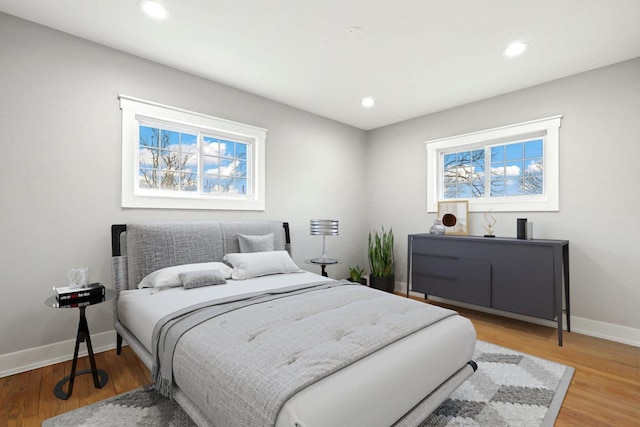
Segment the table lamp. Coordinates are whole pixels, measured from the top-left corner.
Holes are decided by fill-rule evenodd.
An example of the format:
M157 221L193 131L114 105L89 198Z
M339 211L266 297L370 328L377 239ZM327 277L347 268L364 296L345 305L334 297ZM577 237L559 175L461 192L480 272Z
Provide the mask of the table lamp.
M322 254L320 258L310 260L313 262L320 264L331 264L339 262L335 259L328 258L326 254L326 236L338 236L338 220L316 219L310 219L310 235L323 235L323 241Z

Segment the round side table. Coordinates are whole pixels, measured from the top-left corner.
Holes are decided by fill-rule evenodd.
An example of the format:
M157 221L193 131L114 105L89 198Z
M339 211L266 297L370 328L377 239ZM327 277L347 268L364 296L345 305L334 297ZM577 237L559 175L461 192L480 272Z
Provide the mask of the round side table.
M340 261L339 261L335 259L327 259L323 260L319 259L308 259L310 260L305 260L305 263L309 264L320 265L321 267L321 275L325 277L329 277L326 271L326 267L329 265L333 265L340 264Z
M106 288L104 297L91 299L68 304L60 304L55 295L46 299L45 304L50 307L59 309L70 308L79 308L79 321L71 372L72 373L58 382L54 388L54 395L62 400L66 400L72 395L75 376L83 374L92 373L95 388L101 389L108 381L108 376L105 371L97 369L93 352L85 311L87 307L111 300L115 295L115 291ZM76 369L80 342L86 342L91 368L77 372ZM67 392L64 392L63 387L66 382L69 383Z

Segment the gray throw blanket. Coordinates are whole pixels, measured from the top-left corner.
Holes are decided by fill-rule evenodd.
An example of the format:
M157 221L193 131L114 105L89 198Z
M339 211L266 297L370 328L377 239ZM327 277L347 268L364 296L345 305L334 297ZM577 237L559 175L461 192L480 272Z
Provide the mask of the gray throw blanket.
M154 331L154 365L152 374L161 392L169 396L173 378L173 369L180 369L192 389L190 398L211 420L214 425L235 426L274 426L280 409L292 395L323 378L400 339L456 313L357 285L332 281L324 283L284 289L269 294L249 295L220 302L198 304L157 325ZM185 339L176 347L182 335Z
M316 288L336 286L341 283L332 281L293 286L274 290L267 293L263 292L239 295L211 301L207 301L190 306L170 314L159 320L155 326L152 336L153 363L151 375L156 384L158 391L166 397L171 397L171 387L173 380L173 359L176 345L181 336L194 327L208 320L234 310L255 304L293 295Z

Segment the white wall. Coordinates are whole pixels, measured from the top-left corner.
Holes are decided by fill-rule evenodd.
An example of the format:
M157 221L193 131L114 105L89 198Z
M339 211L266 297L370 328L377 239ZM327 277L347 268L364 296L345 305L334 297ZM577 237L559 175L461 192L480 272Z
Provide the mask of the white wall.
M0 215L2 227L0 262L2 273L0 307L0 373L11 368L3 355L13 354L12 361L23 353L15 353L75 338L78 310L56 310L44 306L44 300L52 294L52 285L66 285L66 272L70 267L89 266L92 280L111 286L110 259L110 224L132 221L172 219L278 219L290 221L294 259L301 267L318 272L320 268L305 264L303 260L321 255L322 238L309 235L309 219L320 217L340 219L340 236L327 238L328 253L344 262L327 269L333 277L346 277L348 264L364 262L366 255L366 229L363 191L361 187L365 174L366 132L283 105L0 13L0 143L3 161L0 170ZM267 194L265 212L155 210L129 210L120 208L121 150L119 93L267 128L266 155ZM108 303L87 309L90 331L95 335L112 329L113 319ZM73 347L70 343L65 352L71 357Z
M436 214L426 214L426 154L425 141L561 114L563 118L560 133L560 211L549 213L497 213L496 236L516 237L516 217L526 217L534 223L534 235L539 238L568 239L570 244L571 298L572 320L579 319L574 325L598 336L598 329L616 328L630 341L640 345L640 287L637 270L640 260L638 241L640 234L640 192L638 188L638 164L640 156L640 58L584 73L520 91L414 119L368 132L368 185L371 190L367 201L370 224L392 226L400 244L397 249L399 261L398 281L406 281L406 235L414 233L427 232ZM470 234L484 234L482 213L473 213L470 218Z

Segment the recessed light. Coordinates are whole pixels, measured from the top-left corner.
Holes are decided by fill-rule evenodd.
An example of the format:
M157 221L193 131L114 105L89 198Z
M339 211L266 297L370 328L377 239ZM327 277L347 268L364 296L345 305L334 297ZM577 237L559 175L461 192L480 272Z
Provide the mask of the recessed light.
M518 56L525 52L529 47L530 46L528 43L522 42L515 42L511 44L508 47L503 50L503 54L508 57L513 57Z
M362 99L361 103L363 107L368 108L372 107L375 103L375 101L373 98L369 97L366 97Z
M149 16L155 19L162 20L166 19L168 16L168 10L160 3L156 1L150 0L140 0L138 4L143 11Z

